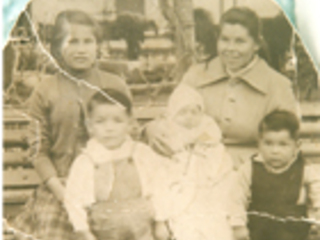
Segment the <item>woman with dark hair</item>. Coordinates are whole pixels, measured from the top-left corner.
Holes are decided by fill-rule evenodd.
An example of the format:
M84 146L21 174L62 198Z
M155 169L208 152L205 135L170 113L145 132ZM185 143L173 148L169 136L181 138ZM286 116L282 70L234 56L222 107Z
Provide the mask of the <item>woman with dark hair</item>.
M256 13L250 9L245 7L234 7L225 12L221 19L217 46L218 56L207 63L202 63L192 66L185 75L182 82L195 88L204 97L206 113L216 120L222 131L223 135L223 140L233 158L236 168L242 161L242 156L252 153L256 148L256 144L258 133L258 125L263 117L274 110L279 109L296 112L297 106L289 79L272 69L259 54L262 42L260 24L260 20ZM152 145L161 152L172 154L171 147L166 145L165 135L165 129L158 128L156 121L148 127L146 132Z
M33 119L29 138L32 163L42 182L26 205L24 211L15 219L14 227L22 233L32 235L35 239L48 240L54 240L61 239L66 240L75 238L72 228L62 204L64 197L64 181L68 174L70 166L80 150L88 139L88 135L85 126L85 118L86 114L85 107L88 100L99 88L110 88L122 92L131 98L129 90L123 80L113 75L99 71L95 66L99 44L101 42L100 33L95 22L85 13L80 11L64 11L57 16L53 31L53 37L51 45L51 53L58 64L58 73L47 80L43 80L30 98L29 116Z

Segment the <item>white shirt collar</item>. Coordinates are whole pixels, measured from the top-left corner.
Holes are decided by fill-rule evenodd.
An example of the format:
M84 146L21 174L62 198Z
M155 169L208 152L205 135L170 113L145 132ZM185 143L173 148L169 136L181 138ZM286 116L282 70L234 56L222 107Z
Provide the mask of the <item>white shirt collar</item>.
M272 168L272 167L266 164L265 163L265 162L262 156L260 155L262 154L258 154L254 159L255 161L262 162L268 172L275 174L280 174L288 170L296 160L297 159L297 155L293 156L294 157L290 160L289 165L288 163L285 167L278 169Z
M92 138L88 141L86 146L83 150L83 152L89 155L93 159L94 163L99 163L113 161L120 160L131 157L133 152L134 146L134 142L129 135L119 148L111 150L110 150L105 147L99 142L96 139Z

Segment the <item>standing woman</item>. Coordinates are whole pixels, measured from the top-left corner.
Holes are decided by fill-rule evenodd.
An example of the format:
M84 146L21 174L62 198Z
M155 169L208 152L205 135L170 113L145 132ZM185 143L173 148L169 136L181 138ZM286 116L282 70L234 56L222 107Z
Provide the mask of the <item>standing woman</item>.
M59 72L47 80L42 81L31 97L29 115L33 120L31 125L30 138L30 147L32 154L32 163L42 182L26 205L24 211L15 219L14 227L21 232L42 240L62 240L74 239L73 230L63 207L64 189L64 181L68 174L70 166L75 158L81 147L83 147L88 138L85 126L85 108L87 100L100 88L112 88L126 94L131 98L129 90L123 80L113 75L99 71L95 66L99 44L101 42L100 33L95 22L85 13L80 11L64 11L58 15L55 22L51 47L51 53L59 65Z

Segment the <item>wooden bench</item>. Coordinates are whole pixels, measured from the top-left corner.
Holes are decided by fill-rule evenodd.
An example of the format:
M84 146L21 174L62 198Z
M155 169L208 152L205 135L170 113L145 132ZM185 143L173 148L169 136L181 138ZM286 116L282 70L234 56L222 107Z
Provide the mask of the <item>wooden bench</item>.
M172 54L174 50L174 45L172 41L165 37L158 37L156 38L146 38L144 42L141 45L141 54L146 56L151 54L166 55ZM110 55L119 59L120 58L125 58L126 54L127 48L125 41L109 41L108 46L108 50Z

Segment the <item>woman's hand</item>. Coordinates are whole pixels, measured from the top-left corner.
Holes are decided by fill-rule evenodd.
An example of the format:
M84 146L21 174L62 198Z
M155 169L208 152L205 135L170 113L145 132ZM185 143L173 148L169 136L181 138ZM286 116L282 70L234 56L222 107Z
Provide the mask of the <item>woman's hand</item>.
M166 124L163 124L161 120L157 120L150 122L146 127L145 132L148 144L156 151L161 154L165 156L170 157L174 154L175 150L170 145L172 134L168 128L166 128Z
M169 240L171 236L171 235L168 228L167 224L164 222L156 222L155 224L155 228L154 232L155 238L157 240Z
M237 240L250 240L249 233L249 232L246 226L235 226L237 227L233 227L233 231L234 239Z
M80 240L96 240L96 237L89 231L79 231L75 233L75 236L76 234L75 239Z
M64 196L65 188L62 183L60 179L57 177L51 177L46 183L47 186L56 198L58 201L63 202L64 200Z

